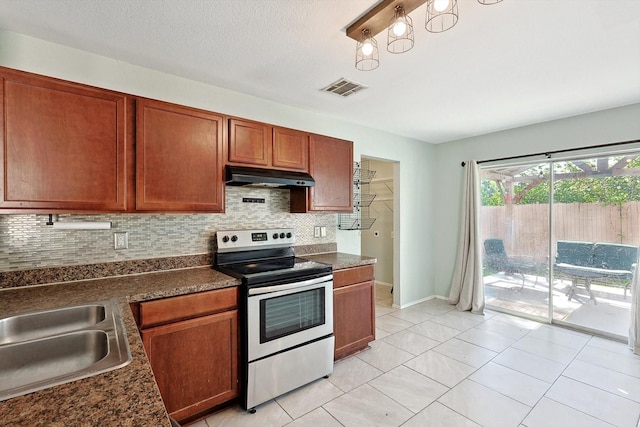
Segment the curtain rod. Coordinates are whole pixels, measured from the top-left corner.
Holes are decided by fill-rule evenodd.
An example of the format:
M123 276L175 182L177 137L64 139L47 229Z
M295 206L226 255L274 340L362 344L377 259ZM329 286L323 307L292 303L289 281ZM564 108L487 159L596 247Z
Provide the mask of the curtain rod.
M546 156L544 157L549 158L554 154L570 152L598 148L603 148L623 145L635 143L640 143L640 140L632 140L628 141L618 142L583 147L570 149L556 150L530 154L506 157L493 159L489 159L477 161L478 164L499 161L520 159L522 158L540 156ZM462 161L461 164L462 168L466 165L466 162Z

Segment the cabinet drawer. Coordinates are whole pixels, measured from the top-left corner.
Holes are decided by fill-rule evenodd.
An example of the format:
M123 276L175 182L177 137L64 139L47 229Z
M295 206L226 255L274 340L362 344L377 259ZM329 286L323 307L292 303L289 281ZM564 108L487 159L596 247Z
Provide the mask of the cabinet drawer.
M210 314L233 309L237 307L238 295L238 289L234 287L215 290L180 296L167 298L140 303L140 329L144 328Z
M374 265L367 265L365 266L354 267L350 268L337 270L333 272L334 289L352 284L369 281L374 279Z

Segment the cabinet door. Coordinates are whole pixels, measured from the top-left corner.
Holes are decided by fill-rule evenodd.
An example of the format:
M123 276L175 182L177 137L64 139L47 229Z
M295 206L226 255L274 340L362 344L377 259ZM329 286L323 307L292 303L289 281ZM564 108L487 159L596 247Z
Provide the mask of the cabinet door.
M238 317L237 310L226 312L149 329L142 330L143 342L155 377L166 407L170 415L178 421L183 421L238 396Z
M309 172L315 180L315 186L308 189L291 189L291 212L307 212L311 211L352 213L353 209L352 203L353 193L353 142L317 135L311 135L310 139Z
M261 123L235 119L229 119L229 128L228 161L231 163L237 163L256 166L269 166L271 157L271 127Z
M224 212L223 149L223 117L211 112L140 98L137 103L136 142L136 210L145 211L210 212Z
M0 182L0 208L41 209L60 211L122 211L126 210L126 140L127 96L118 93L31 74L0 69L0 96L2 100L0 111L4 120L0 122L0 139L0 176L4 177Z
M272 165L277 168L308 172L309 168L309 134L304 132L295 130L275 127L273 131L273 152Z
M337 360L364 348L375 339L375 315L374 310L375 306L374 281L369 281L334 289L334 324L335 346L334 360Z

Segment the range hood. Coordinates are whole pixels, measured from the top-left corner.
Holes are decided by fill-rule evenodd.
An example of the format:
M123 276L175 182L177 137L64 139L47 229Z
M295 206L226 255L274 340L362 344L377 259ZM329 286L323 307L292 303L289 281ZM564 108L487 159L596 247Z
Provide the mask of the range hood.
M277 188L286 188L311 187L315 185L314 179L307 173L255 168L250 167L230 166L225 166L225 177L226 185L233 186L244 186L248 185L253 186Z

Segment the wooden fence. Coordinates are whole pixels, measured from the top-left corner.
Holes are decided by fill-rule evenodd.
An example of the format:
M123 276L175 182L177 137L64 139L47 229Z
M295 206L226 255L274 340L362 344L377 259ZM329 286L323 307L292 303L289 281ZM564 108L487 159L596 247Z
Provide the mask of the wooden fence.
M640 246L640 202L630 202L620 205L607 205L596 203L554 204L554 241L561 240L620 243ZM547 259L549 235L549 205L545 204L529 205L485 206L481 207L481 229L482 241L489 238L499 238L503 240L508 255L526 257L541 262Z

